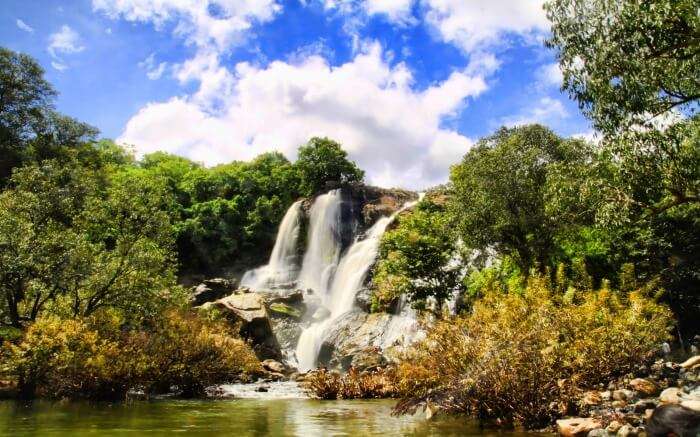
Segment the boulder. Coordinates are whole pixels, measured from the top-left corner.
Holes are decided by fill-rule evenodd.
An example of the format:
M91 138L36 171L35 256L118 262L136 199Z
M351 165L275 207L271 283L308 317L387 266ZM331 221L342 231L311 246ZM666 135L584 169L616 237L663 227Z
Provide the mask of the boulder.
M700 412L700 400L684 400L680 402L681 406L695 411Z
M242 294L234 294L218 300L214 304L226 314L235 323L240 324L240 335L247 340L251 341L254 350L259 359L281 359L281 353L279 345L274 334L267 309L263 297L256 293L246 293Z
M276 315L277 315L299 319L302 317L302 312L298 309L291 306L283 303L276 302L269 305L269 310Z
M206 279L201 283L192 289L190 300L193 306L199 306L208 302L212 302L218 299L222 298L231 293L234 288L234 282L223 278Z
M622 426L620 422L616 420L612 420L608 425L605 430L612 434L616 434L618 431Z
M639 430L632 426L628 424L625 424L618 430L617 435L619 437L634 437L638 435L639 431Z
M681 395L682 393L680 389L675 387L671 387L666 389L662 391L659 397L659 402L667 404L676 404L680 403L681 399Z
M368 349L374 347L377 354L381 355L383 351L378 348L382 343L383 337L386 332L391 320L391 315L383 313L369 314L358 311L346 314L334 322L334 326L327 335L321 347L319 355L319 365L331 368L338 368L346 370L353 366L361 366L372 360L368 360ZM356 355L360 356L355 360Z
M652 381L648 379L640 378L636 378L630 381L629 386L634 390L642 394L642 395L651 396L656 395L659 391L658 386Z
M268 371L282 374L286 373L288 369L285 365L278 361L271 359L263 360L261 364L264 369Z
M603 400L602 397L600 393L596 391L590 391L585 393L581 401L583 405L588 406L593 406L601 404Z
M692 357L680 364L680 366L684 369L692 369L697 366L700 366L700 355L697 355Z
M599 419L593 418L572 418L568 419L561 419L556 422L559 434L565 437L583 437L587 436L589 432L603 427L602 423Z

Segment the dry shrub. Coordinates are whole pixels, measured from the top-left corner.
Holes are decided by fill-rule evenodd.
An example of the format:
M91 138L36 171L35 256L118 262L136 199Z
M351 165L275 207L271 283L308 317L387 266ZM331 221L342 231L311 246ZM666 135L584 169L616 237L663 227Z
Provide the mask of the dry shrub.
M124 399L130 390L143 390L146 394L175 389L185 396L203 395L206 386L234 380L261 371L260 365L250 347L232 333L224 323L205 319L187 311L173 310L164 313L147 329L126 329L119 317L106 313L87 319L66 319L47 317L39 320L29 327L18 344L7 344L9 351L3 371L15 379L24 397L112 399Z
M519 424L529 427L543 426L565 413L573 404L578 391L632 370L634 366L651 358L668 335L671 322L670 311L640 291L623 294L604 289L577 294L571 289L564 295L553 292L546 278L534 277L529 279L523 293L503 292L500 286L486 286L483 298L475 304L471 314L439 322L424 341L407 354L398 369L396 388L405 399L396 408L396 413L410 413L430 403L447 412L472 414L483 420L493 420L502 424Z
M395 371L391 368L360 372L352 368L346 373L341 375L340 373L323 369L311 372L307 376L304 382L304 387L311 393L321 399L376 399L393 397L395 393L394 385Z

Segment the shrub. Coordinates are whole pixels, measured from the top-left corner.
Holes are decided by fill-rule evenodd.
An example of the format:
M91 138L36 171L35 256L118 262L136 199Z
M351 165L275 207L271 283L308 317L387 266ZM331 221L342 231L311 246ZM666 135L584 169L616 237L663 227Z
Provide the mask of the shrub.
M8 344L9 353L3 371L16 379L21 396L28 397L112 399L124 399L130 390L142 390L147 394L176 388L183 396L201 396L207 386L234 380L260 371L260 365L249 346L234 335L222 321L212 321L183 310L169 310L153 321L148 329L129 329L114 313L104 312L88 319L62 319L55 317L42 318L28 328L20 342L15 345Z
M425 340L409 352L398 369L396 388L405 399L395 408L397 413L414 412L418 407L433 404L447 412L472 414L483 420L494 420L503 424L520 424L530 428L546 425L572 407L579 391L633 370L634 366L652 357L662 341L668 338L671 319L669 310L647 296L649 290L640 290L624 294L604 288L578 295L572 287L564 293L557 293L545 277L529 277L522 292L503 291L499 283L487 285L483 298L475 303L472 313L437 323Z
M393 397L395 393L394 385L395 373L393 368L384 369L380 368L372 371L360 372L352 368L345 374L323 369L309 373L304 382L305 389L320 399L355 399L384 398Z

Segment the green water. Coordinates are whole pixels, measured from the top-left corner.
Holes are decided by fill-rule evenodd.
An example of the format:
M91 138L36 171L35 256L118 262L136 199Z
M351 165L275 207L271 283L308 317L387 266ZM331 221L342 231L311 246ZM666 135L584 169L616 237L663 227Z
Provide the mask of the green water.
M126 404L104 404L36 402L30 405L7 401L0 402L0 436L68 436L73 437L98 436L163 436L181 433L197 436L390 436L477 436L496 435L500 433L482 431L474 423L467 420L443 417L428 421L421 415L397 418L390 415L392 401L340 401L239 399L235 400L187 401L183 400L138 401ZM505 432L499 435L523 437L528 434Z

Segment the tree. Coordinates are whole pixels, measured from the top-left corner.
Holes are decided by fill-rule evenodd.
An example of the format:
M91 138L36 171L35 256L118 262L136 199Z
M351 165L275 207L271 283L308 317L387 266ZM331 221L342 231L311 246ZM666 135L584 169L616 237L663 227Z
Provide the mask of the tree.
M597 128L605 132L618 132L634 124L643 124L651 118L672 111L695 112L700 94L700 19L697 0L652 0L648 1L608 0L553 0L544 5L552 25L552 36L546 43L557 50L564 77L563 87L576 99L583 110L595 123Z
M559 226L545 211L545 185L553 164L581 161L590 151L583 141L561 139L548 129L536 124L515 128L502 128L493 135L483 139L466 155L461 163L452 168L451 177L453 192L449 205L458 233L467 247L484 251L490 248L501 254L513 256L521 268L526 271L537 263L543 268L546 264L555 247L554 238Z
M364 172L358 168L355 163L347 159L347 152L343 150L340 144L327 138L314 137L305 145L300 147L297 160L294 164L298 171L300 179L300 190L303 195L310 196L328 188L329 183L341 185L353 182L361 182L364 177Z
M12 188L0 193L0 294L2 298L0 322L18 328L36 320L49 306L52 313L73 316L87 316L104 307L118 308L133 318L145 316L165 300L157 295L173 283L172 228L164 203L171 201L161 179L134 179L124 175L107 176L76 165L69 166L46 160L41 166L28 166L16 171L11 180Z
M381 240L379 259L373 279L374 289L372 303L373 310L386 310L404 293L415 308L425 308L428 298L435 298L438 310L444 301L448 300L459 285L459 266L451 262L457 250L447 215L443 207L429 200L424 200L418 204L414 210L399 217L397 227L386 232Z

